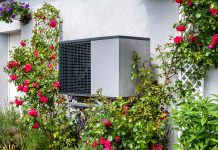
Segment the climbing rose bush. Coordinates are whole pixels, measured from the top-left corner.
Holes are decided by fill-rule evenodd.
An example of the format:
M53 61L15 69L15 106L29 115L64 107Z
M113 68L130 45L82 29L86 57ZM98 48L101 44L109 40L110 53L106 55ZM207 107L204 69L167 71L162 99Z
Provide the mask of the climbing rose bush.
M10 75L10 82L13 82L16 86L18 91L22 96L15 100L16 105L21 108L23 112L23 116L21 120L25 125L35 129L41 129L45 131L50 143L50 147L53 149L60 149L68 147L73 147L77 145L78 136L76 137L78 133L75 126L75 120L67 115L68 111L67 102L64 96L59 93L60 84L58 80L57 63L58 65L58 40L60 31L59 26L60 22L59 15L59 11L54 7L46 3L34 13L35 24L31 41L25 39L20 42L20 46L16 47L13 51L10 51L10 60L4 70Z

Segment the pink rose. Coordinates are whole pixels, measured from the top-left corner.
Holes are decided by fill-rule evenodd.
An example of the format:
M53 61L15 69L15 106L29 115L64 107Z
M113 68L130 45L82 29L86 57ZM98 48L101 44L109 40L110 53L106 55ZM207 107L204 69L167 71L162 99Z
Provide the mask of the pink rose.
M102 122L103 122L105 127L108 128L112 125L112 123L109 119L107 122L104 118L102 118Z
M51 71L53 69L53 65L51 64L49 64L48 67Z
M176 0L176 2L182 4L184 1L185 0Z
M182 25L178 25L180 26L177 26L176 30L177 28L177 31L185 31L186 29L186 27Z
M218 14L218 10L214 8L210 8L211 16L214 16Z
M23 87L23 92L27 93L28 91L29 93L29 88L26 86Z
M33 126L31 127L34 129L38 129L39 127L39 122L35 122Z
M111 145L111 142L106 140L104 145L106 146L104 147L109 147L110 149Z
M23 86L19 85L18 86L17 90L19 91L23 91Z
M42 97L42 94L40 90L38 90L38 96L41 97Z
M101 145L105 145L105 143L106 139L102 138L101 139L100 137L99 142Z
M115 138L115 142L118 143L122 142L121 141L121 137L120 136L116 136Z
M19 105L17 106L22 105L23 105L23 101L18 99L15 100L16 105Z
M217 44L218 46L218 35L216 34L212 36L212 44L216 46Z
M56 20L52 19L52 21L51 19L49 24L51 28L55 28L57 24Z
M39 87L39 83L37 82L33 82L32 85L33 88L38 88Z
M188 0L187 3L188 6L192 5L192 4L191 0Z
M28 86L30 82L30 80L25 80L24 83L25 86Z
M43 96L40 97L40 102L44 103L48 102L48 98Z
M50 45L50 47L49 47L52 52L55 48L55 46L54 45Z
M60 88L60 84L57 80L54 84L55 89L56 88Z
M32 65L30 64L26 64L24 67L25 72L29 72L32 71Z
M183 37L181 36L176 36L174 39L174 43L177 44L181 43L183 41Z
M28 113L29 116L36 117L38 114L38 112L34 109L30 109Z
M20 43L20 44L22 47L26 46L25 40L24 42L23 39Z
M50 57L51 61L52 60L56 58L56 55L55 54L51 54Z
M13 74L11 74L10 77L11 80L14 81L18 79L18 76L17 76Z
M33 52L34 57L38 58L36 57L38 57L38 52L39 51L35 50Z
M13 61L9 62L7 67L10 69L14 67L17 67L19 65L16 61Z
M96 148L98 144L97 141L95 141L92 143L92 147L95 148Z

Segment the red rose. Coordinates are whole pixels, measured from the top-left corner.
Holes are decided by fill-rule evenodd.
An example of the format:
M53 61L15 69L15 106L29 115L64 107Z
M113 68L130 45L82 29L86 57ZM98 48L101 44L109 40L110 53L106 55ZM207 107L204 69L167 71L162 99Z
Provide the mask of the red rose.
M33 82L32 85L33 88L38 88L39 87L39 83L37 82Z
M30 80L25 80L24 83L25 86L28 86L30 82Z
M174 43L177 44L178 44L183 41L183 37L181 36L176 36L174 39Z
M16 105L23 105L23 101L18 99L15 100Z
M17 79L18 77L16 75L12 74L11 73L10 78L12 81L18 80Z
M163 116L159 118L161 119L159 120L163 120L162 121L166 119L169 115L169 112L168 111L164 111L164 113L163 111L161 115Z
M214 16L218 14L218 10L214 8L210 8L211 16Z
M56 88L60 88L60 84L57 80L54 84L55 89Z
M177 26L176 30L177 28L177 31L185 31L186 29L186 27L182 25L178 25L180 26Z
M23 86L19 85L18 86L17 90L19 91L23 91Z
M122 142L121 141L121 137L120 136L116 136L115 138L115 142L118 143Z
M53 19L52 21L51 19L49 24L51 28L55 28L57 24L56 20Z
M110 149L111 145L111 142L106 140L104 145L106 146L104 147L109 147Z
M152 144L151 150L164 150L164 148L162 144Z
M38 58L36 57L38 57L38 52L39 51L35 50L33 52L34 57Z
M40 97L40 102L44 103L48 102L48 98L43 96Z
M196 41L197 39L197 37L193 35L190 37L190 42L192 43Z
M50 47L49 47L52 52L55 48L55 46L54 45L50 45Z
M214 46L218 45L218 35L216 34L212 36L212 45L216 45Z
M188 6L192 5L192 4L191 0L188 0L187 3Z
M38 112L34 109L30 109L28 113L29 116L36 117L38 114Z
M92 147L95 148L96 148L98 144L97 141L95 141L92 143Z
M25 40L24 42L23 39L20 43L20 44L22 47L26 46Z
M176 2L181 4L182 2L183 4L184 0L176 0Z
M39 127L39 123L37 122L36 121L32 127L34 129L38 129Z
M32 69L32 65L30 64L26 64L24 67L25 72L30 72Z
M100 137L99 142L101 145L105 145L105 143L106 139L102 138L101 139Z
M27 92L25 93L29 92L29 88L26 86L23 87L23 92Z
M42 94L40 90L38 92L38 96L41 97L42 97Z
M19 65L16 61L13 61L9 62L7 67L10 69L14 67L17 67Z
M52 60L56 58L56 55L55 54L51 54L50 57L51 61Z
M112 125L112 123L109 119L107 122L104 118L102 118L102 122L103 122L105 127L108 128Z

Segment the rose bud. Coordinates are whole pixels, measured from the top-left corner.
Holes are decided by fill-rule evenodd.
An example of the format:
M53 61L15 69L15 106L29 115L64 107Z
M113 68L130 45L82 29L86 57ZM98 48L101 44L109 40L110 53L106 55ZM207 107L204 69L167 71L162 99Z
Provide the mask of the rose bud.
M28 91L29 93L29 88L26 86L23 87L23 92L27 93Z
M38 112L34 109L30 109L28 113L28 115L32 117L36 117L38 114Z
M115 142L118 143L122 142L121 141L121 137L120 136L116 136L115 138Z
M10 77L10 79L13 81L15 81L19 78L15 75L11 74Z
M16 98L15 103L17 106L22 105L23 105L23 101L18 99L17 100Z
M24 67L25 72L29 72L32 71L32 65L30 64L26 64Z
M23 39L20 43L21 46L24 47L26 46L25 40L24 42Z
M30 82L30 80L25 80L24 83L25 86L28 86Z
M183 41L183 37L181 36L176 36L174 39L174 43L177 44L181 43Z
M49 24L51 28L55 28L57 24L56 20L52 19L53 20L50 20Z
M39 127L39 123L37 122L36 121L32 127L34 129L38 129Z
M49 47L52 52L55 48L55 46L54 45L50 45L50 47Z
M186 29L186 27L182 25L178 25L180 26L177 26L176 30L177 28L177 31L185 31Z
M17 90L19 91L23 91L23 86L19 85L18 86Z
M57 80L54 84L55 89L56 88L60 88L60 84Z

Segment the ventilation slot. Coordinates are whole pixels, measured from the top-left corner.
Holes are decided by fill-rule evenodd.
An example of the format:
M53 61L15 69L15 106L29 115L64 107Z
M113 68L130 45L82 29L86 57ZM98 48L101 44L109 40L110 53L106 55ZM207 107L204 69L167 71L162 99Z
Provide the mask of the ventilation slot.
M68 94L81 95L79 96L86 95L90 95L91 93L91 54L90 41L84 41L80 42L72 42L60 43L59 46L59 80L61 84L60 92L64 94Z

